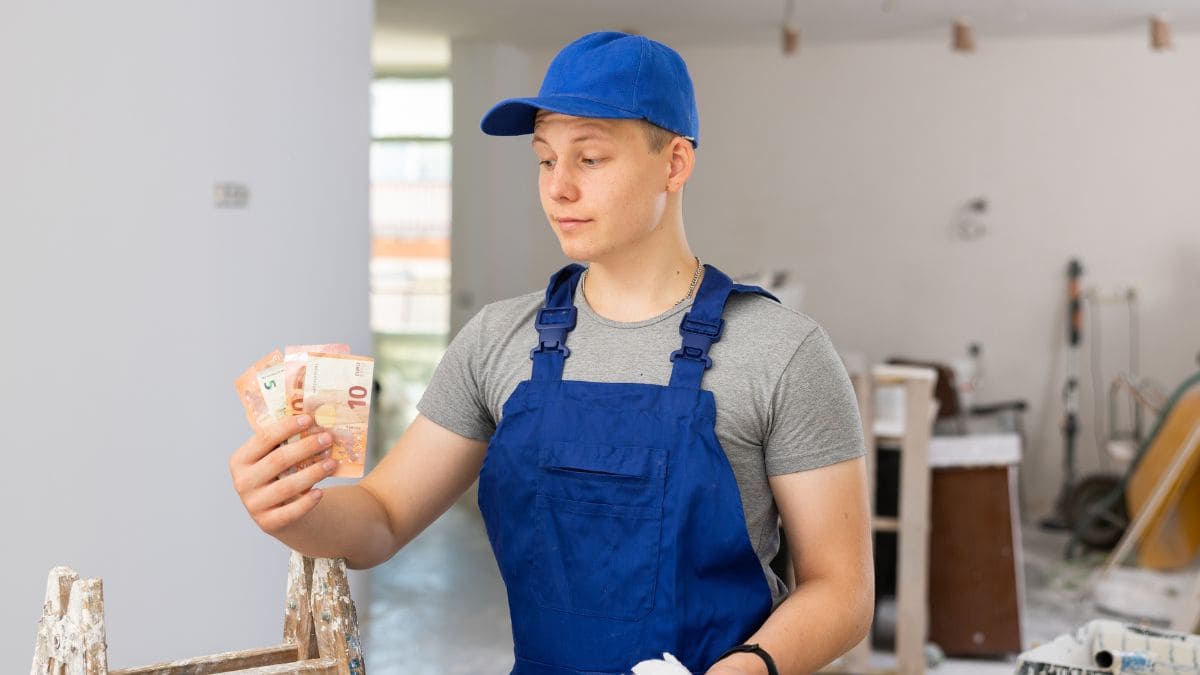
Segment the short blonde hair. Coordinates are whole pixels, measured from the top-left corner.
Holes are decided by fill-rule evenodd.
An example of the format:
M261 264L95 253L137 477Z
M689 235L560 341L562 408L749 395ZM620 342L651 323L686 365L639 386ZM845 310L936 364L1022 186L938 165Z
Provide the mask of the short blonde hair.
M678 134L665 129L643 119L641 120L646 138L651 152L656 153L661 152Z
M635 121L641 124L648 146L652 153L657 153L662 151L675 137L679 135L644 119L637 119ZM554 112L546 109L539 109L535 114L535 120L534 125L536 129L537 124L545 114L550 114Z

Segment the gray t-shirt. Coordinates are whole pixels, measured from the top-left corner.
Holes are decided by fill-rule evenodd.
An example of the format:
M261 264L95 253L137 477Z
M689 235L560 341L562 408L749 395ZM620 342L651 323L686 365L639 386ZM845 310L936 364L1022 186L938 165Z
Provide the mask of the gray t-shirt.
M808 317L762 296L738 293L731 295L725 310L726 325L719 341L708 351L714 365L706 372L701 386L713 392L717 410L715 432L733 468L743 504L749 538L761 562L776 604L787 594L784 584L768 567L779 548L778 513L766 477L818 468L864 455L864 443L856 398L844 367L824 330ZM417 408L426 418L460 435L489 441L501 418L503 405L519 382L531 378L530 350L538 343L534 316L544 303L544 290L489 304L473 317L452 341ZM571 353L564 366L563 379L605 382L668 384L672 367L669 355L681 346L679 324L690 301L648 320L624 324L601 317L588 306L580 288L576 290L577 326L567 337Z

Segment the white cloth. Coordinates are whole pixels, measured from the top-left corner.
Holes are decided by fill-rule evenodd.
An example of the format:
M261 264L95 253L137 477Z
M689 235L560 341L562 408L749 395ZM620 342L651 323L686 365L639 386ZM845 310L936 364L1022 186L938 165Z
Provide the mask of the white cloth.
M669 653L663 653L663 660L647 660L640 662L634 666L632 670L634 675L691 675L690 671L685 667L674 656Z

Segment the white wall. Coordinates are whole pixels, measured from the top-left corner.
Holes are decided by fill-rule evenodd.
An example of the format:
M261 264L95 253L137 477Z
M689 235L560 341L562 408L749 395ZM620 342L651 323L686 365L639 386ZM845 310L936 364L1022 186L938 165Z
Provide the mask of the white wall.
M481 115L500 99L534 94L541 80L541 73L534 73L527 53L513 46L485 41L458 40L452 43L450 75L453 85L452 190L452 271L451 334L456 333L486 302L534 290L528 282L544 264L534 249L542 245L540 210L536 188L536 165L529 147L529 136L503 137L485 136L480 129Z
M701 123L699 163L685 197L685 221L697 255L735 274L767 267L789 267L807 288L804 309L828 329L839 348L864 352L874 361L900 354L948 361L964 353L968 341L983 342L987 377L980 401L1024 397L1032 404L1024 476L1032 512L1048 508L1057 491L1061 464L1060 393L1065 371L1065 269L1070 256L1082 258L1088 284L1133 283L1141 293L1142 371L1172 388L1194 369L1200 338L1200 202L1195 198L1200 142L1199 36L1178 34L1175 52L1150 53L1142 33L1119 36L983 41L974 56L953 54L945 42L890 42L805 46L795 58L784 58L775 44L734 48L680 48L696 81ZM562 261L538 208L499 203L479 206L492 220L465 223L456 212L454 229L490 227L495 232L524 217L543 231L523 282L537 289ZM1100 394L1125 363L1126 317L1115 307L1103 308ZM953 241L947 231L961 205L978 196L988 198L990 234L976 242ZM1090 383L1085 350L1079 463L1084 471L1096 466ZM485 196L495 185L512 186L511 174L464 178L456 170L455 191ZM497 97L534 93L553 51L531 50L529 90L494 92ZM478 118L485 108L465 112L456 98L456 115ZM532 170L522 189L536 191Z
M110 664L114 668L276 643L280 640L287 550L255 528L230 486L226 458L250 434L231 384L241 369L273 347L292 342L346 340L358 354L371 352L367 315L367 193L370 2L180 2L50 3L20 0L7 4L0 27L0 204L4 379L0 409L8 411L6 482L0 500L8 525L0 592L0 672L27 671L48 570L61 563L104 581ZM213 183L224 179L248 183L252 198L246 210L219 210L213 207Z

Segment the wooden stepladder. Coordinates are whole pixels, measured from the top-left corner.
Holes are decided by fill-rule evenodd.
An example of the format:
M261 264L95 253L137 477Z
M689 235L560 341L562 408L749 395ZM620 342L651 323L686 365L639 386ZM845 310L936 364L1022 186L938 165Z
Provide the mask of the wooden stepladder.
M276 646L206 656L142 667L109 671L107 662L102 580L82 578L68 567L57 567L50 571L42 617L39 622L31 675L205 675L221 673L244 675L310 674L315 675L365 675L356 611L350 592L344 561L340 559L309 558L293 552L290 558L284 622L284 643Z
M900 675L919 675L926 672L925 644L928 634L928 564L930 525L931 477L929 463L929 444L936 408L933 396L936 374L933 369L904 366L877 365L867 373L852 374L851 379L857 396L864 432L873 531L889 531L898 533L897 584L895 642L895 670L883 670L870 667L870 636L823 672L864 674L869 673L894 673ZM875 515L875 482L877 445L900 450L899 501L899 518ZM875 392L884 387L904 392L900 424L881 423L875 408Z

